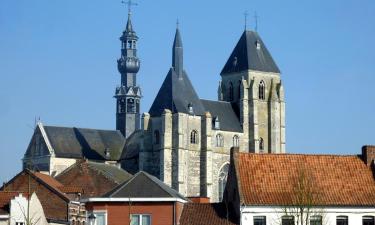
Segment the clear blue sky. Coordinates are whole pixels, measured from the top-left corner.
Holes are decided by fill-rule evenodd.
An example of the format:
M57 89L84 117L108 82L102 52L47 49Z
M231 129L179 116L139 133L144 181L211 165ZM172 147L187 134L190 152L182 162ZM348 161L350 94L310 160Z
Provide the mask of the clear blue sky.
M286 95L287 133L287 152L295 153L359 154L362 144L375 144L375 1L371 0L317 0L313 1L275 0L197 1L165 0L149 1L139 0L133 16L133 25L140 39L138 46L142 65L138 77L143 90L142 111L148 110L171 64L171 49L177 18L179 18L185 53L185 68L201 98L216 99L220 71L243 31L245 9L249 12L249 27L254 27L253 11L257 10L259 17L259 32L282 72ZM43 124L108 129L115 129L115 103L113 97L115 86L121 81L116 66L116 60L120 54L120 43L118 39L126 24L127 10L118 0L1 0L0 7L0 182L7 180L20 171L22 158L31 138L35 117L41 117Z

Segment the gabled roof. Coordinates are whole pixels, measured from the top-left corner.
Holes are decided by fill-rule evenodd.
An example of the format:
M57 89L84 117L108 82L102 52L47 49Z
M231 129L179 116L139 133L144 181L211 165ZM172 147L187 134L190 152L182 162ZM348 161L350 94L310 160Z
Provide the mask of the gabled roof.
M132 175L120 168L114 165L112 165L84 160L80 160L68 168L55 178L66 186L59 190L65 190L65 193L76 190L83 189L83 197L101 196L111 190L118 185L132 178Z
M241 201L247 205L295 205L298 200L296 192L297 182L305 182L306 186L311 187L306 194L311 194L314 199L314 205L327 206L375 206L375 184L373 172L370 166L367 166L359 156L319 155L285 154L258 154L233 152L233 154L236 177L238 177L237 184Z
M226 74L234 72L239 72L249 70L261 71L266 72L280 73L280 71L273 59L271 55L260 37L257 32L251 31L244 31L236 46L230 56L220 74Z
M204 100L202 99L201 101L206 111L210 112L212 118L218 117L220 124L220 130L236 132L242 132L242 127L240 121L233 108L230 102L218 101Z
M173 68L171 68L168 73L153 103L149 111L151 116L160 116L164 113L164 109L168 109L172 111L172 113L177 113L177 112L189 114L189 110L188 107L190 103L193 107L195 115L204 115L204 108L195 91L185 71L182 74L181 78L179 78Z
M119 198L178 198L186 201L185 197L161 181L157 178L145 172L141 171L135 174L133 178L126 182L120 185L108 193L102 197Z
M212 225L210 224L219 225L232 225L236 224L230 219L226 205L223 203L213 203L209 204L195 203L189 203L185 204L180 218L180 225Z
M53 150L57 157L70 158L85 158L95 160L117 160L120 158L125 141L125 139L119 130L106 130L90 129L70 127L43 126L46 134ZM105 153L106 148L110 150L110 158L106 158Z

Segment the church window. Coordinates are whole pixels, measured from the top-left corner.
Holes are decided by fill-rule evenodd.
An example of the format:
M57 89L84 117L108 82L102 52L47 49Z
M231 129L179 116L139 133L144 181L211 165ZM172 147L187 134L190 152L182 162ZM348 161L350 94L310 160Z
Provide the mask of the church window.
M132 48L135 49L136 49L136 41L133 41L132 44Z
M195 130L194 129L191 133L190 138L190 143L193 144L197 144L198 142L198 132Z
M259 85L259 99L264 100L265 98L265 84L263 80L262 80Z
M229 166L229 164L227 163L220 169L218 178L218 193L220 203L222 201L225 188L227 181Z
M128 49L131 49L132 47L132 41L128 41Z
M234 135L233 138L233 147L239 147L239 136L238 135Z
M126 106L125 99L120 99L119 101L118 108L118 112L121 113L125 113L126 109Z
M216 147L223 147L224 145L224 139L222 135L221 134L217 134L216 137Z
M229 84L229 100L232 101L233 101L234 97L233 94L234 96L233 89L233 84L231 81Z
M136 113L139 113L140 111L140 101L138 98L136 101Z
M264 153L264 142L263 138L260 138L259 143L259 151L260 153Z
M241 79L238 83L238 99L241 99L241 85L242 87L241 83Z
M154 133L154 143L156 144L160 144L160 134L158 130L155 130Z
M129 98L127 101L127 112L130 113L134 113L135 111L135 107L134 100L133 98Z

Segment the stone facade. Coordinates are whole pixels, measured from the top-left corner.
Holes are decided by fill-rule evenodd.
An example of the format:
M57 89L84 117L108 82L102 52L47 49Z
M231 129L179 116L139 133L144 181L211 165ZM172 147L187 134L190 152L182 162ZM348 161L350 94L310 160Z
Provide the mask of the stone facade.
M136 167L134 160L123 158L122 164L124 168L137 167L154 175L187 197L209 197L213 203L221 200L226 183L231 147L239 147L240 151L260 153L285 153L285 107L284 92L280 77L280 73L266 49L254 48L253 52L249 51L245 57L264 55L263 64L273 64L276 69L271 70L263 69L255 70L247 63L245 67L233 71L225 67L221 75L221 80L218 91L218 101L198 100L195 93L189 82L186 74L182 69L182 40L177 29L173 50L174 53L172 67L157 96L149 113L143 113L140 132L127 140L128 143L139 143L133 146L139 147L138 163ZM241 38L228 62L233 58L241 45L247 50L252 43L247 36L260 39L256 32L245 32L246 39ZM194 113L198 102L202 103L203 113ZM183 97L174 91L181 88L178 92L184 92ZM185 108L180 105L190 102ZM133 151L130 145L127 151ZM172 105L167 102L170 97ZM237 130L234 123L238 123ZM183 89L188 86L189 90Z

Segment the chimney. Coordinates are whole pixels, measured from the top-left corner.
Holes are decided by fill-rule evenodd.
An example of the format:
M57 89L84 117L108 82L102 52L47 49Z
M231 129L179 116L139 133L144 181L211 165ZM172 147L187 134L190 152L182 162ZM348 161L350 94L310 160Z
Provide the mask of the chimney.
M362 147L362 158L366 164L366 165L370 166L373 162L375 159L375 146L367 145L366 145Z

